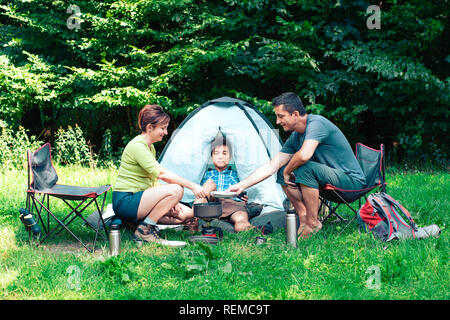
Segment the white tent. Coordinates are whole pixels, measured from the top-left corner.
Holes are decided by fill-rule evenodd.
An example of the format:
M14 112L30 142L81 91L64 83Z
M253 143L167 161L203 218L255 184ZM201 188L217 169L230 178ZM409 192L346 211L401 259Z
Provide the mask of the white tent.
M193 182L200 183L210 161L210 146L220 129L231 144L233 161L241 181L262 164L267 162L281 150L282 143L277 132L266 118L253 106L241 100L227 97L223 97L209 101L195 110L184 120L173 134L164 149L159 159L160 164L165 168ZM249 201L266 205L261 214L283 209L283 201L285 197L280 185L276 183L276 173L274 175L247 190ZM182 201L188 203L193 202L195 198L191 190L186 189Z

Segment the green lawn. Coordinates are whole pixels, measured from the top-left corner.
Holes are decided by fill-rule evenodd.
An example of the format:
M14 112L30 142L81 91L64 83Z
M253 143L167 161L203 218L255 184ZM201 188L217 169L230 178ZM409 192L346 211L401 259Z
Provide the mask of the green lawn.
M419 226L438 224L443 231L439 239L411 240L386 244L375 240L368 234L359 234L355 225L338 237L339 225L327 223L319 234L310 239L299 242L297 249L285 246L284 229L268 236L266 244L259 246L254 244L256 233L252 231L238 234L225 234L223 241L215 246L189 245L182 249L161 247L151 244L138 248L130 239L130 231L122 230L123 250L119 257L109 258L107 241L101 241L101 249L92 254L81 248L64 231L38 248L28 242L28 236L18 218L18 209L25 206L26 170L4 170L0 171L0 299L251 299L449 299L450 277L448 260L449 238L447 231L450 202L447 193L450 188L449 174L444 172L423 172L407 173L388 171L388 192L410 210ZM98 169L94 170L77 167L56 167L62 184L90 185L111 184L115 178L115 170ZM164 234L170 239L186 239L191 235L181 231L170 231ZM53 200L52 208L63 216L60 200ZM92 235L80 223L76 228L85 237ZM112 203L110 194L106 203ZM375 282L379 273L380 282Z

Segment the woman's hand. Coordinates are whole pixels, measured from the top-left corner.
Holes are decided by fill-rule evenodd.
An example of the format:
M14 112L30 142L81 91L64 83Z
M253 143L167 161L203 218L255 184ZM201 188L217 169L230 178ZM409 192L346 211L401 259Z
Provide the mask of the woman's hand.
M191 188L190 188L194 194L197 199L206 198L209 196L209 193L201 186L197 184L193 184Z
M175 217L179 216L179 214L181 210L180 204L179 203L174 206L174 207L169 210L168 214Z

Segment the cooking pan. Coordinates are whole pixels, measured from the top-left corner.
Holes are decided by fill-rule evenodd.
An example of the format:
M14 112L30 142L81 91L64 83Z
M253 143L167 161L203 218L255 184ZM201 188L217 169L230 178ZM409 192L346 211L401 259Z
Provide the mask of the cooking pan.
M200 218L206 219L210 219L219 218L222 214L222 203L218 202L211 202L209 203L202 203L194 204L193 206L194 212L194 216Z

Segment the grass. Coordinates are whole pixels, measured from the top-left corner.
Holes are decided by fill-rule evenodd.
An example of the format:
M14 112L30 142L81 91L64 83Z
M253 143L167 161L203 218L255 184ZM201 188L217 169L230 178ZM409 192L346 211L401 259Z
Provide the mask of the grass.
M200 300L261 299L448 299L450 279L448 259L449 239L447 230L450 202L447 193L450 188L449 175L445 172L406 172L391 170L388 175L388 192L403 203L420 226L437 223L443 231L439 239L411 240L387 244L376 241L368 234L360 234L355 225L338 237L341 226L328 222L322 231L311 239L300 241L297 249L285 245L284 229L267 236L268 242L259 246L254 244L256 233L252 231L235 234L225 234L222 242L215 246L190 244L184 248L166 248L151 244L138 248L131 240L130 231L122 230L122 253L117 257L109 257L107 241L100 242L100 249L91 254L76 244L65 231L38 247L29 242L28 237L18 217L18 209L25 206L26 170L0 169L0 299L196 299ZM73 167L56 167L62 183L89 186L114 183L116 170L96 169ZM170 239L186 239L191 235L185 232L169 230L164 235ZM64 206L57 200L52 200L52 208L62 216ZM74 227L84 238L93 235L80 224ZM379 286L373 285L374 273L379 270ZM106 201L111 204L111 193Z

